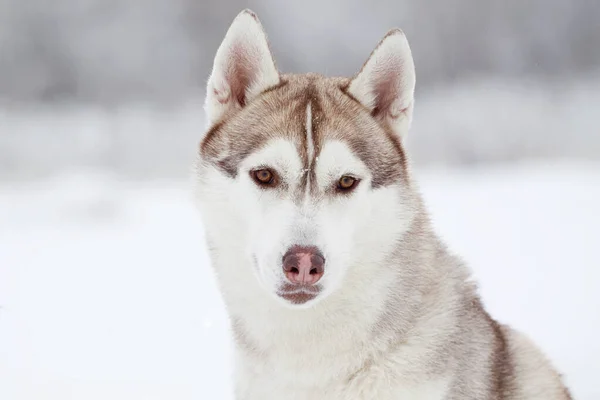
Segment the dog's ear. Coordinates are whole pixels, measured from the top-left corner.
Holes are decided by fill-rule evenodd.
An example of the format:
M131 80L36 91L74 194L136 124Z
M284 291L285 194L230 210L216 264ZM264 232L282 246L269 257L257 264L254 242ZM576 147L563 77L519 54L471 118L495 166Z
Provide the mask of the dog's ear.
M397 29L389 32L381 41L372 53L360 71L350 82L346 90L352 96L367 108L373 116L389 126L402 138L406 135L411 122L414 100L415 76L415 69L410 47L404 34L401 30Z
M214 61L212 72L208 81L205 103L205 109L209 125L216 123L223 118L225 114L243 107L264 90L276 85L280 82L280 77L268 45L267 37L257 16L251 10L244 10L235 18L217 52Z

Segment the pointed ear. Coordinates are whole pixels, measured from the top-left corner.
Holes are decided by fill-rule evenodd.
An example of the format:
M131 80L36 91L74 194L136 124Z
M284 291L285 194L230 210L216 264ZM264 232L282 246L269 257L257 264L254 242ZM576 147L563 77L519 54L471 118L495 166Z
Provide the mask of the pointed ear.
M215 58L212 72L208 81L205 108L209 126L223 118L225 114L243 107L264 90L276 85L280 82L280 77L268 45L268 41L261 24L256 15L251 10L244 10L235 18L217 52Z
M371 111L374 117L389 125L396 133L402 137L406 135L412 119L412 115L414 99L415 77L415 69L410 47L404 34L401 30L397 29L391 31L385 36L372 53L358 74L352 79L346 91Z

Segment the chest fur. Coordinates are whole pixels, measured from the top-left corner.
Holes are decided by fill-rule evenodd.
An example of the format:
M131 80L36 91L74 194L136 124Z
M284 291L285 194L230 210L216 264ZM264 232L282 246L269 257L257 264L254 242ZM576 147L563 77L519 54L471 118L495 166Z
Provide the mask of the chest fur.
M441 377L430 379L425 372L421 373L416 369L409 374L402 374L402 362L391 359L381 359L374 362L365 362L354 356L343 356L315 358L311 360L305 355L292 361L281 354L273 360L259 362L240 356L237 364L236 379L236 400L373 400L441 400L445 398L449 380Z

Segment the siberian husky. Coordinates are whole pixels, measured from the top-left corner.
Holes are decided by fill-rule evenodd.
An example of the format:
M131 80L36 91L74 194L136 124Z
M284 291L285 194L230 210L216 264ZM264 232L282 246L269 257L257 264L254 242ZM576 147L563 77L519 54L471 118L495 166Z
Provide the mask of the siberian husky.
M236 17L217 52L208 84L205 108L209 126L201 140L196 171L198 201L203 218L211 259L230 317L235 346L235 395L238 400L466 400L559 400L571 398L558 373L539 349L520 333L495 321L484 309L466 266L450 252L435 234L410 171L404 144L413 113L415 70L409 43L401 30L392 30L382 39L359 72L353 78L331 78L315 74L287 75L278 73L262 26L254 13L246 9Z

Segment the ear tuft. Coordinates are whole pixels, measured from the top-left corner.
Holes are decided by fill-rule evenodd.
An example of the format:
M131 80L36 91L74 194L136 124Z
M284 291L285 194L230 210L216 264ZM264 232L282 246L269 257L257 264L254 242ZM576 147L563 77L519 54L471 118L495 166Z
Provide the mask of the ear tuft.
M217 52L215 58L212 72L208 81L205 107L209 125L213 125L221 119L229 112L240 109L266 89L276 85L281 81L270 50L265 32L256 14L249 10L244 10L235 18Z
M394 131L402 137L406 135L411 122L414 99L415 79L415 69L411 51L406 37L400 29L393 29L380 42L363 66L361 70L350 82L346 91L370 110L373 116L392 127Z

